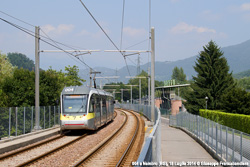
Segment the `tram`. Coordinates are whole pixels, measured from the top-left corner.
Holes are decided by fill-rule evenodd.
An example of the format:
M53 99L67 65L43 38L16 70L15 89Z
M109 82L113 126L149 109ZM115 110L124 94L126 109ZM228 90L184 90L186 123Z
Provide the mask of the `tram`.
M60 115L61 125L61 130L72 129L70 130L82 129L95 130L114 119L114 99L112 94L99 89L92 88L84 86L73 86L69 87L65 87L62 92L60 97L61 105L60 103L61 111Z

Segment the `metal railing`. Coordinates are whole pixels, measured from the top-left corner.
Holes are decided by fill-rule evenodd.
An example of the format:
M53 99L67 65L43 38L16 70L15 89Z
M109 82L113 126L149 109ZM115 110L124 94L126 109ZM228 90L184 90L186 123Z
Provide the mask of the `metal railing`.
M240 131L221 125L220 124L199 116L191 114L187 112L182 112L174 116L170 116L170 126L178 127L184 129L190 133L198 139L206 146L215 153L220 160L226 162L239 162L248 163L248 166L250 166L250 135Z
M3 139L2 140L6 138L14 137L32 132L34 128L35 124L35 107L11 107L9 108L0 108L0 139ZM40 108L39 106L40 116L40 127L41 129L45 129L50 128L56 125L59 125L60 121L60 107L56 106L41 106Z
M142 166L144 162L145 163L150 162L148 163L156 162L160 162L161 160L161 115L160 111L156 106L155 109L155 118L154 123L153 130L150 134L146 139L145 143L139 157L137 161L134 165L137 166ZM120 107L126 109L133 110L139 113L141 113L150 120L151 120L151 106L135 104L121 104ZM154 166L152 165L146 165L149 166Z

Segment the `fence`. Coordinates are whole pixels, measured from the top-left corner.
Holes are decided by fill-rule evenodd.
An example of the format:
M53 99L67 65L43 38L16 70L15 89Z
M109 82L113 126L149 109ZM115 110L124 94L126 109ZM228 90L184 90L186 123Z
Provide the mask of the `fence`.
M155 117L154 123L153 130L150 135L146 138L146 141L139 157L137 161L138 165L147 162L151 162L149 163L156 162L160 162L161 160L161 125L161 114L159 109L155 107L155 111L154 109L155 115L154 113ZM150 120L151 120L151 106L142 105L136 104L123 104L119 107L126 109L135 110L133 111L144 113L142 114Z
M34 128L35 124L35 107L13 107L9 108L0 108L0 139L7 138L12 136L16 136L32 132ZM60 107L56 106L41 106L43 107L39 107L40 113L40 125L41 129L44 129L52 127L60 123Z
M170 126L173 126L181 128L191 133L192 134L215 153L219 159L225 162L238 162L238 164L242 162L247 163L250 167L250 135L228 127L224 126L212 121L202 117L185 112L182 112L175 116L170 116Z

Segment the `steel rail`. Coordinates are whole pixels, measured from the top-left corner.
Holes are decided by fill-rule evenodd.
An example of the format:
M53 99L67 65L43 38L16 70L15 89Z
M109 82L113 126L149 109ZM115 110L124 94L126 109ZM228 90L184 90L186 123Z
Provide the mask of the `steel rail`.
M121 165L124 161L126 157L129 153L132 148L132 147L135 142L136 138L138 134L140 122L138 116L134 113L131 111L126 110L135 116L137 121L137 124L136 129L132 138L128 146L122 156L119 161L116 165L116 167L121 166Z
M115 131L117 132L115 132L109 137L98 146L97 148L90 152L80 160L73 165L72 167L77 167L79 166L85 161L89 158L91 157L104 147L106 145L121 131L127 122L128 118L127 114L126 113L122 111L125 114L126 118L125 116L125 121L123 123L120 127L120 128Z
M83 135L69 142L62 145L47 152L43 154L32 159L16 166L19 166L17 167L26 166L30 164L43 158L44 157L48 156L48 155L58 151L63 148L74 143L83 138L87 136L87 134L83 134Z
M29 150L40 146L48 143L53 141L57 139L59 139L65 136L64 134L62 135L56 136L50 139L41 141L37 143L31 144L33 145L27 146L25 147L20 149L13 152L10 152L3 155L0 155L0 160L6 159L8 158L24 152L26 151L30 151Z

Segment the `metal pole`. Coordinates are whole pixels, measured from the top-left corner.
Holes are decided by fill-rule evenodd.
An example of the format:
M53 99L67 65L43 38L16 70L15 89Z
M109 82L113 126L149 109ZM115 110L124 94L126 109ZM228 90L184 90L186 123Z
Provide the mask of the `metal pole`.
M49 127L50 129L51 121L50 116L51 110L51 106L49 106Z
M139 78L139 104L141 104L141 78Z
M121 89L121 104L123 101L123 89Z
M151 29L151 121L153 121L154 123L155 118L154 111L155 103L154 99L155 101L155 30L153 26Z
M90 89L92 86L92 69L90 69Z
M58 123L60 126L60 106L58 106Z
M221 159L222 157L223 152L222 147L222 125L220 125L220 144L221 148L220 146L221 150Z
M11 134L11 108L9 108L9 138Z
M131 86L131 107L132 105L132 84Z
M242 152L242 150L243 146L242 148L243 144L243 140L242 137L243 133L241 131L240 133L240 160L242 163L242 156L243 158Z
M232 133L232 158L231 160L233 163L234 159L235 145L234 142L234 132L235 132L233 128Z
M44 107L44 130L45 128L45 105Z
M23 115L24 121L24 125L23 134L25 134L25 110L26 108L24 106L24 117Z
M35 27L35 109L36 121L34 129L37 130L41 129L40 128L39 123L40 122L39 119L40 114L39 111L39 71L40 65L39 58L40 60L39 53L39 29L40 29L39 27Z
M32 107L31 120L31 130L32 132L33 124L33 105Z
M209 141L210 135L210 131L209 133L210 127L210 120L208 120L208 145L210 145Z
M148 105L150 105L150 98L151 100L150 95L150 68L148 68Z
M18 127L17 129L18 122L18 118L17 114L18 108L16 106L16 129L15 136L17 136L17 131Z
M55 105L54 107L54 127L55 125Z
M226 160L228 160L228 127L226 127Z

